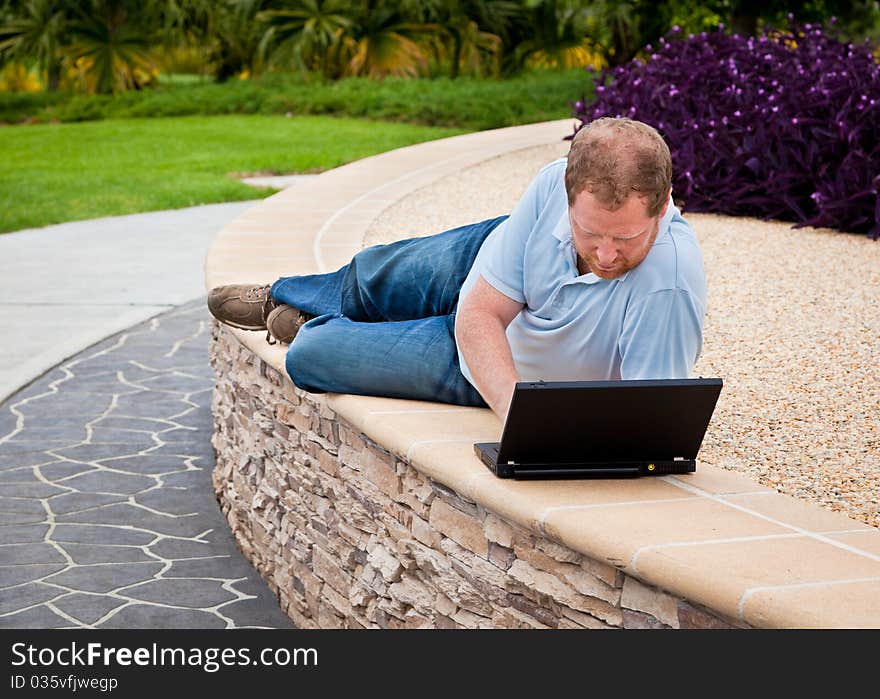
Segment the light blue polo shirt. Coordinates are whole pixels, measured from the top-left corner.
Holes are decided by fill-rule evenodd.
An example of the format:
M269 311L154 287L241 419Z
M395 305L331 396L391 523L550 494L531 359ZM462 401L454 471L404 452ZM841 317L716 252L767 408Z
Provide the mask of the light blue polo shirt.
M463 299L480 276L504 295L525 305L505 331L520 380L526 381L688 378L700 353L707 292L702 256L692 229L672 202L660 222L657 238L641 264L614 280L605 280L592 273L579 275L572 239L564 179L566 159L562 158L543 167L509 217L492 231L481 247L460 293ZM471 384L475 383L459 348L461 371Z

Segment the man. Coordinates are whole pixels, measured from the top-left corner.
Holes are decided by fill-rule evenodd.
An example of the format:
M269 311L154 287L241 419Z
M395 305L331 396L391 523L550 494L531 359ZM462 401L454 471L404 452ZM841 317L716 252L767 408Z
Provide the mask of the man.
M568 156L543 167L511 214L437 234L364 249L335 273L282 278L270 286L228 286L213 288L207 302L217 320L243 329L267 329L270 336L290 344L285 365L294 383L307 391L378 395L490 407L504 421L516 381L688 378L701 349L706 287L702 258L695 236L671 200L671 160L668 147L655 129L634 120L603 118L584 126L574 137Z

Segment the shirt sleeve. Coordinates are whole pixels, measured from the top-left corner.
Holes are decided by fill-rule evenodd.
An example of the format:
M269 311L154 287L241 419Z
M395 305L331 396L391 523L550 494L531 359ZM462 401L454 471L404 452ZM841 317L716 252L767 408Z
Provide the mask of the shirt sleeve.
M524 293L524 261L526 244L533 231L548 197L556 170L552 164L544 167L531 183L504 224L504 229L487 241L488 247L485 252L480 271L481 276L493 287L506 296L520 303L527 303Z
M667 289L653 292L627 310L619 343L622 379L658 379L689 378L702 348L702 328L704 312L688 292L681 289Z

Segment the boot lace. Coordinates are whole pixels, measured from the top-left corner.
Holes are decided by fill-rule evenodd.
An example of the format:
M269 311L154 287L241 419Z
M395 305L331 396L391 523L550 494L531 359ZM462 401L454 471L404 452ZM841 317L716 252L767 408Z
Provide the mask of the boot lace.
M257 301L263 299L270 298L269 291L271 287L269 284L264 286L256 286L245 289L243 295L243 299L247 301Z

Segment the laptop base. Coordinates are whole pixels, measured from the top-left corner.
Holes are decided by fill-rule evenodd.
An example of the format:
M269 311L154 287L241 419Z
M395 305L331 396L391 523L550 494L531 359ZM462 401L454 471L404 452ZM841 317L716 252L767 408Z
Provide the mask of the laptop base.
M531 479L608 478L631 478L643 476L653 476L696 472L696 463L694 459L659 460L648 462L605 462L583 463L540 463L518 464L514 463L498 464L497 459L500 443L476 443L473 448L484 464L497 476L501 478Z

